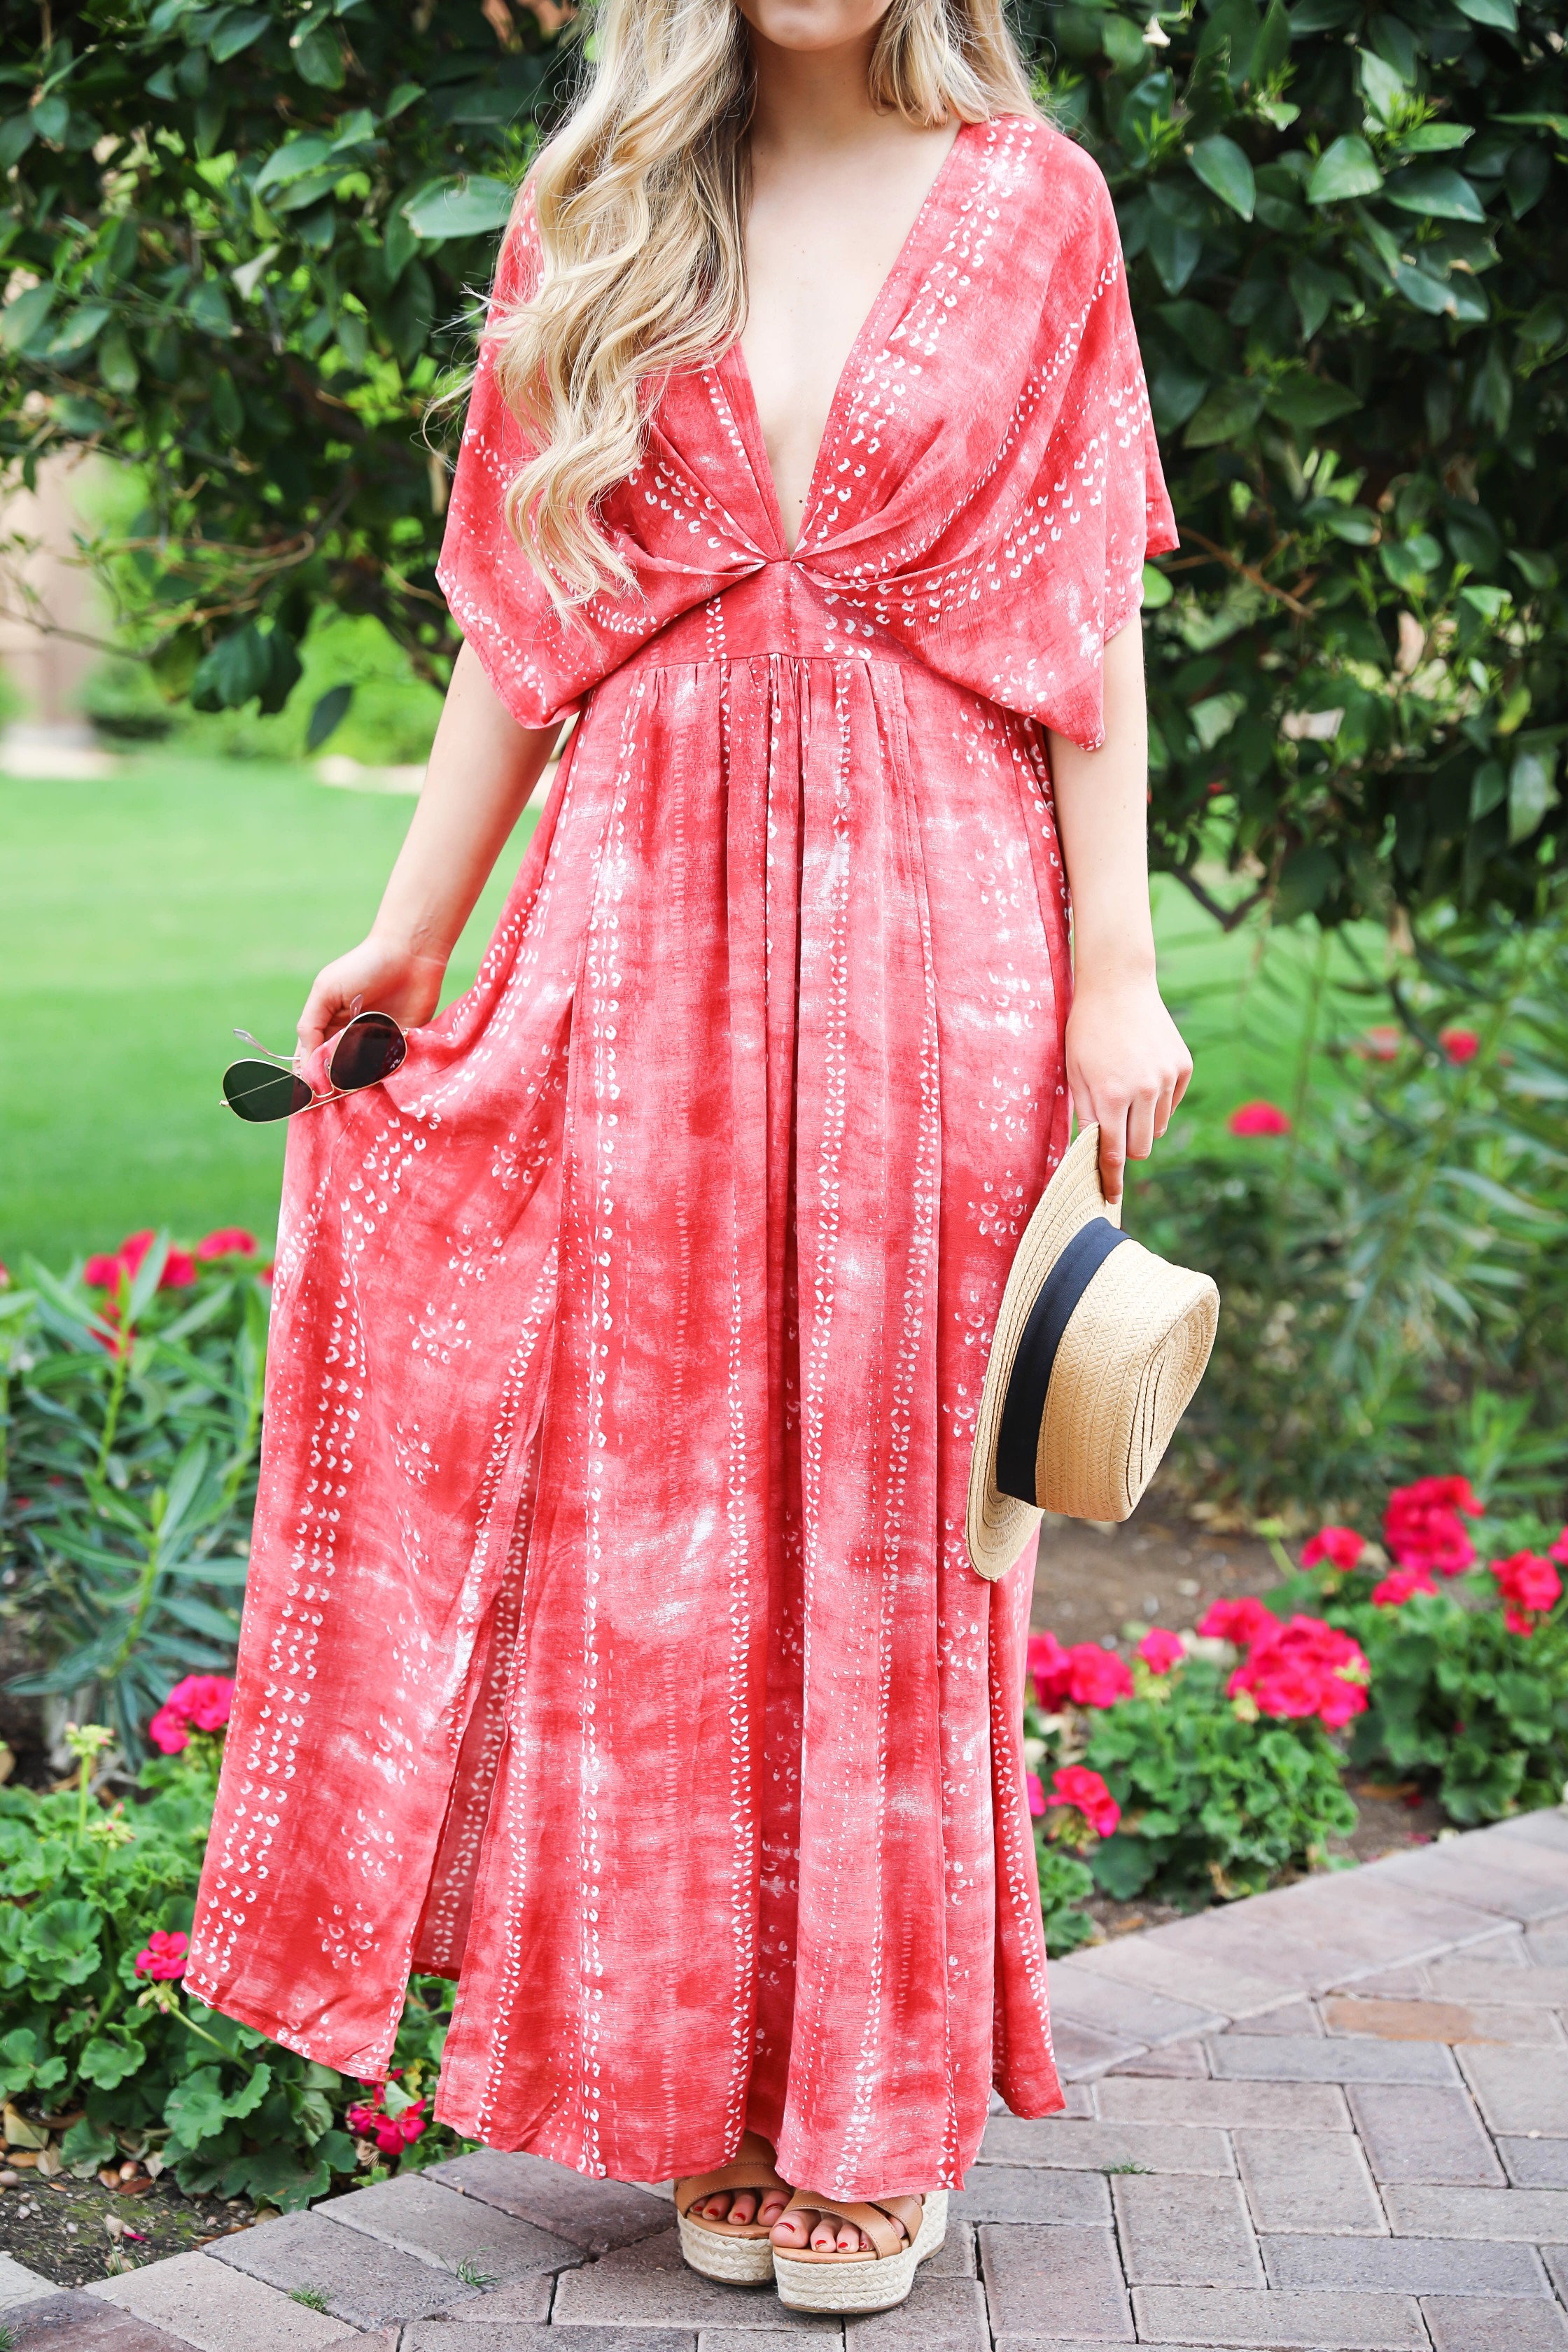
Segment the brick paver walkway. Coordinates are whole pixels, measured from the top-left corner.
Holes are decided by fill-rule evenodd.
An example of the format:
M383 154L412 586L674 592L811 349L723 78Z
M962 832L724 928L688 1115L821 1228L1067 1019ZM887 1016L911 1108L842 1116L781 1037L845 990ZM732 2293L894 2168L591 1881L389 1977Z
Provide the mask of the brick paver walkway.
M1568 2352L1568 1812L1540 1814L1105 1945L1053 1969L1053 2005L1069 2090L1067 2116L1031 2123L998 2113L954 2212L947 2246L900 2312L849 2324L795 2320L768 2293L712 2286L681 2266L664 2192L583 2179L537 2158L481 2153L355 2193L78 2293L63 2294L0 2256L0 2318L18 2352L312 2352L331 2345L423 2352L785 2352L804 2333L849 2352L1076 2352L1113 2345L1382 2352Z

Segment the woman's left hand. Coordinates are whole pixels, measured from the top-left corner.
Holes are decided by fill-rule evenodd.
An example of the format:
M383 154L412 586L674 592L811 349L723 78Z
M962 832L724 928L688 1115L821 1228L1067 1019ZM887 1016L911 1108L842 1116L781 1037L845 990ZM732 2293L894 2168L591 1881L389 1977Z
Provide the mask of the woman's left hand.
M1183 1097L1193 1072L1193 1059L1151 976L1079 981L1066 1029L1066 1065L1075 1113L1080 1126L1098 1120L1100 1128L1100 1167L1107 1202L1113 1206L1121 1201L1127 1159L1147 1159Z

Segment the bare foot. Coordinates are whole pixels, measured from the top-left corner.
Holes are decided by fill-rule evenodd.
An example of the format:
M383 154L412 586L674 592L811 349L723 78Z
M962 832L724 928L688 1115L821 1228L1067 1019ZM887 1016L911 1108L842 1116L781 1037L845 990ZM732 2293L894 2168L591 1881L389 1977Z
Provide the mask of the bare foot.
M716 2192L691 2209L693 2218L741 2225L758 2221L770 2229L788 2205L791 2192L784 2187L759 2190L754 2189ZM773 2158L773 2147L758 2136L748 2135L752 2151L761 2147L770 2165Z
M790 2191L783 2188L762 2190L745 2189L731 2192L717 2192L692 2209L694 2217L714 2221L727 2221L742 2224L757 2221L769 2227L776 2222L789 2202Z
M771 2231L773 2243L784 2251L801 2251L852 2252L871 2251L869 2241L857 2226L818 2212L814 2219L809 2210L791 2214L777 2222ZM898 2224L907 2242L908 2233Z

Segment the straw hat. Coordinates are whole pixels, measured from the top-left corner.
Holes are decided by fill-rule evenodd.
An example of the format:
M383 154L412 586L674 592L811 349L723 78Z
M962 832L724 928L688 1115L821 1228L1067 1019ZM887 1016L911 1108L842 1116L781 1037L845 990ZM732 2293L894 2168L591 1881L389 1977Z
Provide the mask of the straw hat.
M1208 1276L1170 1265L1125 1234L1105 1200L1099 1170L1099 1127L1085 1127L1053 1175L1026 1227L1007 1281L985 1370L971 1468L965 1534L972 1564L982 1576L994 1580L1014 1566L1045 1511L1104 1522L1127 1519L1148 1485L1206 1367L1217 1323L1218 1290Z

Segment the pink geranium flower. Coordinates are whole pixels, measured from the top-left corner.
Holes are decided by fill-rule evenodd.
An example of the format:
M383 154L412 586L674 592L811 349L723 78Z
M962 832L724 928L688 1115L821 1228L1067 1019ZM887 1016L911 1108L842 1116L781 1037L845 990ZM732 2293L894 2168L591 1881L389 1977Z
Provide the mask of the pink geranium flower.
M1265 1100L1258 1099L1243 1104L1232 1113L1227 1123L1229 1130L1236 1137L1247 1138L1282 1135L1290 1131L1291 1122L1288 1115L1279 1107Z
M1246 1660L1232 1674L1226 1688L1232 1697L1247 1694L1263 1716L1296 1719L1318 1717L1329 1729L1339 1728L1367 1706L1368 1662L1354 1640L1321 1620L1299 1614L1255 1641Z
M1069 1669L1067 1696L1076 1706L1100 1710L1134 1693L1133 1676L1126 1662L1114 1652L1094 1643L1075 1643L1068 1653Z
M117 1290L121 1277L132 1280L156 1237L149 1228L125 1237L116 1253L89 1257L83 1270L83 1279L89 1286ZM194 1258L188 1252L170 1249L159 1282L159 1289L192 1287L196 1278Z
M170 1691L165 1705L181 1712L195 1727L206 1732L225 1727L230 1717L235 1687L232 1678L214 1675L194 1675L185 1677Z
M1528 1639L1533 1634L1539 1615L1551 1610L1562 1594L1562 1580L1551 1557L1521 1551L1490 1567L1505 1605L1505 1623L1509 1631Z
M1070 1661L1067 1651L1051 1632L1029 1635L1026 1652L1027 1671L1034 1683L1038 1705L1047 1713L1057 1712L1065 1701L1070 1672Z
M1385 1063L1396 1060L1405 1034L1397 1026L1379 1025L1369 1028L1355 1044L1353 1049L1363 1059Z
M1552 1560L1560 1565L1568 1565L1568 1527L1565 1527L1555 1540L1548 1549L1548 1555Z
M213 1732L227 1725L232 1706L235 1685L227 1676L195 1675L183 1678L169 1693L164 1703L153 1717L148 1731L153 1743L165 1754L180 1753L188 1745L192 1729Z
M1472 1060L1479 1050L1480 1039L1475 1031L1462 1027L1450 1027L1440 1031L1438 1042L1450 1061L1461 1066Z
M1167 1674L1184 1660L1186 1651L1178 1635L1166 1629L1155 1625L1137 1644L1137 1654L1153 1674L1160 1675Z
M1384 1516L1384 1539L1398 1566L1426 1565L1447 1576L1457 1575L1475 1563L1476 1550L1461 1523L1461 1516L1480 1517L1484 1507L1463 1475L1428 1476L1393 1492Z
M1091 1830L1100 1837L1110 1837L1120 1825L1121 1809L1101 1776L1084 1766L1070 1766L1058 1769L1052 1777L1053 1801L1068 1805L1081 1815Z
M1247 1650L1262 1635L1277 1630L1279 1622L1262 1601L1253 1595L1239 1599L1216 1601L1207 1609L1197 1629L1202 1636L1226 1641L1240 1649Z
M133 1965L136 1976L164 1981L175 1980L184 1974L188 1949L188 1937L183 1933L153 1930L146 1947L138 1954Z
M1393 1570L1374 1586L1371 1597L1373 1605L1380 1607L1401 1607L1416 1592L1433 1592L1436 1589L1432 1569L1424 1564Z
M1349 1527L1326 1525L1302 1549L1301 1566L1308 1569L1325 1560L1341 1572L1348 1572L1355 1567L1365 1549L1365 1539Z
M257 1245L255 1236L245 1229L235 1227L216 1229L205 1236L196 1244L194 1255L197 1260L211 1261L232 1255L254 1255Z
M1037 1818L1044 1814L1046 1808L1046 1800L1040 1778L1037 1772L1028 1769L1026 1774L1026 1782L1028 1808L1030 1815Z
M346 2110L345 2121L351 2132L359 2137L373 2139L382 2154L394 2157L422 2136L426 2125L426 2108L428 2103L424 2097L414 2102L395 2117L385 2113L384 2086L362 2084L361 2088L372 2090L372 2100L357 2102Z

